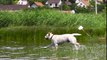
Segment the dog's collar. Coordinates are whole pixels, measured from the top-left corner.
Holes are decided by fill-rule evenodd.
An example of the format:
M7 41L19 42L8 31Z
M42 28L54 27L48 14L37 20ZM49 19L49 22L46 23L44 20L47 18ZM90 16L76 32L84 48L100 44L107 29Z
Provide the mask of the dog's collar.
M52 39L54 35L52 35L50 39Z

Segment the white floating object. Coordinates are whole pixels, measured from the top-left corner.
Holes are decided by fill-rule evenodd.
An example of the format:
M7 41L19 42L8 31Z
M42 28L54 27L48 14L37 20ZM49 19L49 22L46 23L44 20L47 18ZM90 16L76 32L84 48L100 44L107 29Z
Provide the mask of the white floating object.
M79 30L83 30L83 26L79 26L78 30L79 28Z

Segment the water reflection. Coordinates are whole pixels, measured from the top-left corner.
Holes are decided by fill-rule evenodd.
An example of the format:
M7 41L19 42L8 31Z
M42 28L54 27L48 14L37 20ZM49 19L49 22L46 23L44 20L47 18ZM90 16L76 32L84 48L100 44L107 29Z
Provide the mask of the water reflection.
M54 49L48 48L50 49L42 49L39 47L34 46L22 47L18 46L20 47L3 46L1 47L0 48L0 60L36 60L34 59L39 60L51 60L49 59L54 60L59 60L59 58L57 56L57 51ZM63 57L61 58L60 59L68 60L70 58L68 57ZM49 53L49 54L48 55L48 53Z
M0 58L0 60L12 60L9 58Z
M57 50L53 48L48 48L46 49L42 48L41 49L42 45L41 46L31 45L25 46L19 45L15 44L17 45L7 45L9 46L5 45L0 45L0 60L81 60L86 59L84 60L91 59L89 60L93 59L100 60L99 58L102 58L103 60L106 59L101 57L106 56L104 53L105 53L105 49L103 49L107 46L103 45L98 45L100 44L93 45L96 47L90 46L88 46L88 47L84 45L81 45L81 46L80 50L76 51L72 49L72 47L66 44L66 45L59 46L58 50ZM98 52L100 53L97 53Z
M25 48L23 47L12 47L4 46L0 48L0 49L7 50L20 50Z

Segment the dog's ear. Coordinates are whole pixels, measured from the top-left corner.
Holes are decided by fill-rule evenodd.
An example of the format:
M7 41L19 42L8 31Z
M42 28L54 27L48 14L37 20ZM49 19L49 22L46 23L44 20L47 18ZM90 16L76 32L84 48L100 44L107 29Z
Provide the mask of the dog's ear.
M48 32L48 36L50 36L50 32Z
M50 32L47 33L50 34Z
M50 32L51 34L53 33L51 32Z
M53 33L52 32L48 32L48 36L51 36L49 35Z
M48 34L52 33L53 32L48 32Z

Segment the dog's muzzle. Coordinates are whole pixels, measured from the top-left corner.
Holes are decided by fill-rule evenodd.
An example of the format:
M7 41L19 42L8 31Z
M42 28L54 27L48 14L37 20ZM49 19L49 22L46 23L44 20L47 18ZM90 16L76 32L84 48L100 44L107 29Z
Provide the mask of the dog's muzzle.
M45 38L45 39L49 39L46 35Z

